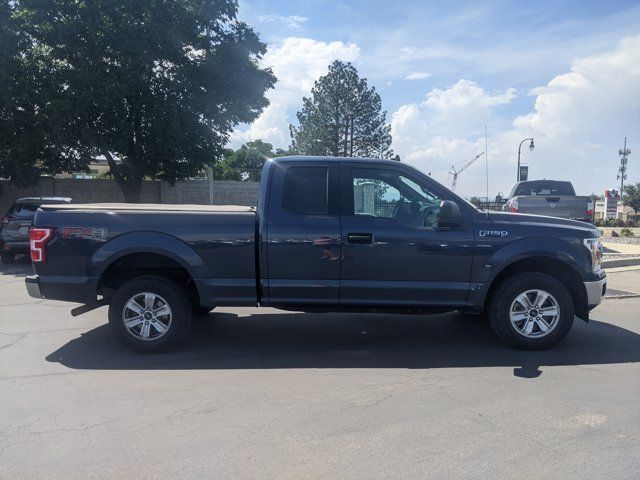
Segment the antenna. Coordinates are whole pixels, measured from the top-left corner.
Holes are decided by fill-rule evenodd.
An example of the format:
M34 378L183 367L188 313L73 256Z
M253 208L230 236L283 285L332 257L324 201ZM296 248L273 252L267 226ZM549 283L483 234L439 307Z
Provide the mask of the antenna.
M457 183L457 176L461 173L485 153L482 151L473 158L467 162L460 168L457 171L454 164L451 166L449 174L453 175L452 190L455 190Z
M627 137L625 137L623 149L619 149L619 156L621 157L620 164L617 177L620 181L620 194L622 197L623 193L624 182L627 178L626 172L627 170L627 163L628 159L627 158L632 152L626 147L627 141Z

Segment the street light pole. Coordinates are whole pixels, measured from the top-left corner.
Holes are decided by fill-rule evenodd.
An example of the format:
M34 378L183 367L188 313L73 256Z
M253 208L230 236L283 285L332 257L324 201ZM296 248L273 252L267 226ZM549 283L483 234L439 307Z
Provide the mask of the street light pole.
M520 143L518 150L517 172L517 182L521 181L520 180L520 167L521 151L521 147L523 143L530 140L531 142L529 146L531 152L534 148L534 139L532 138L524 138Z

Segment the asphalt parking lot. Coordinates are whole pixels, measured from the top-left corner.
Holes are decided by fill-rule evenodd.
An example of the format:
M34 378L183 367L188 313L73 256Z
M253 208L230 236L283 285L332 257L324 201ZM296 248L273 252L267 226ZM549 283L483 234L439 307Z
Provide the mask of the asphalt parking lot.
M0 479L59 478L254 478L258 479L341 478L509 478L640 479L640 298L608 299L594 311L589 325L577 320L567 339L550 352L521 352L499 345L486 323L457 314L429 316L303 314L245 308L223 309L196 321L187 344L177 352L149 357L125 351L109 334L104 308L73 319L69 304L28 298L22 282L29 265L0 266ZM609 288L640 292L640 267L609 273Z

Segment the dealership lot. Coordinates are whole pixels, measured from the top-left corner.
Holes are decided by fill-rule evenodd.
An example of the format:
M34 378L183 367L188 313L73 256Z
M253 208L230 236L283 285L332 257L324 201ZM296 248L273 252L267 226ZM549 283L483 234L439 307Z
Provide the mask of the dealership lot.
M293 478L492 478L636 478L640 477L640 297L608 299L592 313L592 323L577 322L565 342L547 352L522 352L503 347L495 339L486 322L456 314L430 316L304 314L245 308L224 309L196 320L188 343L175 353L147 357L124 350L108 333L105 307L73 319L69 304L28 298L23 283L28 264L0 265L0 478ZM640 267L609 272L609 288L640 293Z

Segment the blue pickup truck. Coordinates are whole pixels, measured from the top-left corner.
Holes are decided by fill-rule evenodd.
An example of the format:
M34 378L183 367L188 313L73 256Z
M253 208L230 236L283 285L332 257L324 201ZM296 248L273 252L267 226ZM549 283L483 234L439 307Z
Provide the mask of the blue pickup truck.
M193 316L220 306L266 306L299 311L347 311L429 313L456 310L487 315L498 338L517 348L544 349L566 337L575 317L588 321L589 311L600 303L606 288L606 276L601 267L602 251L598 229L582 222L540 216L481 211L415 168L395 161L320 157L285 157L265 162L257 207L224 206L118 204L68 205L43 205L36 214L29 240L35 275L25 278L30 296L81 303L74 311L75 315L108 303L110 327L123 344L141 352L159 352L177 346L187 334Z

